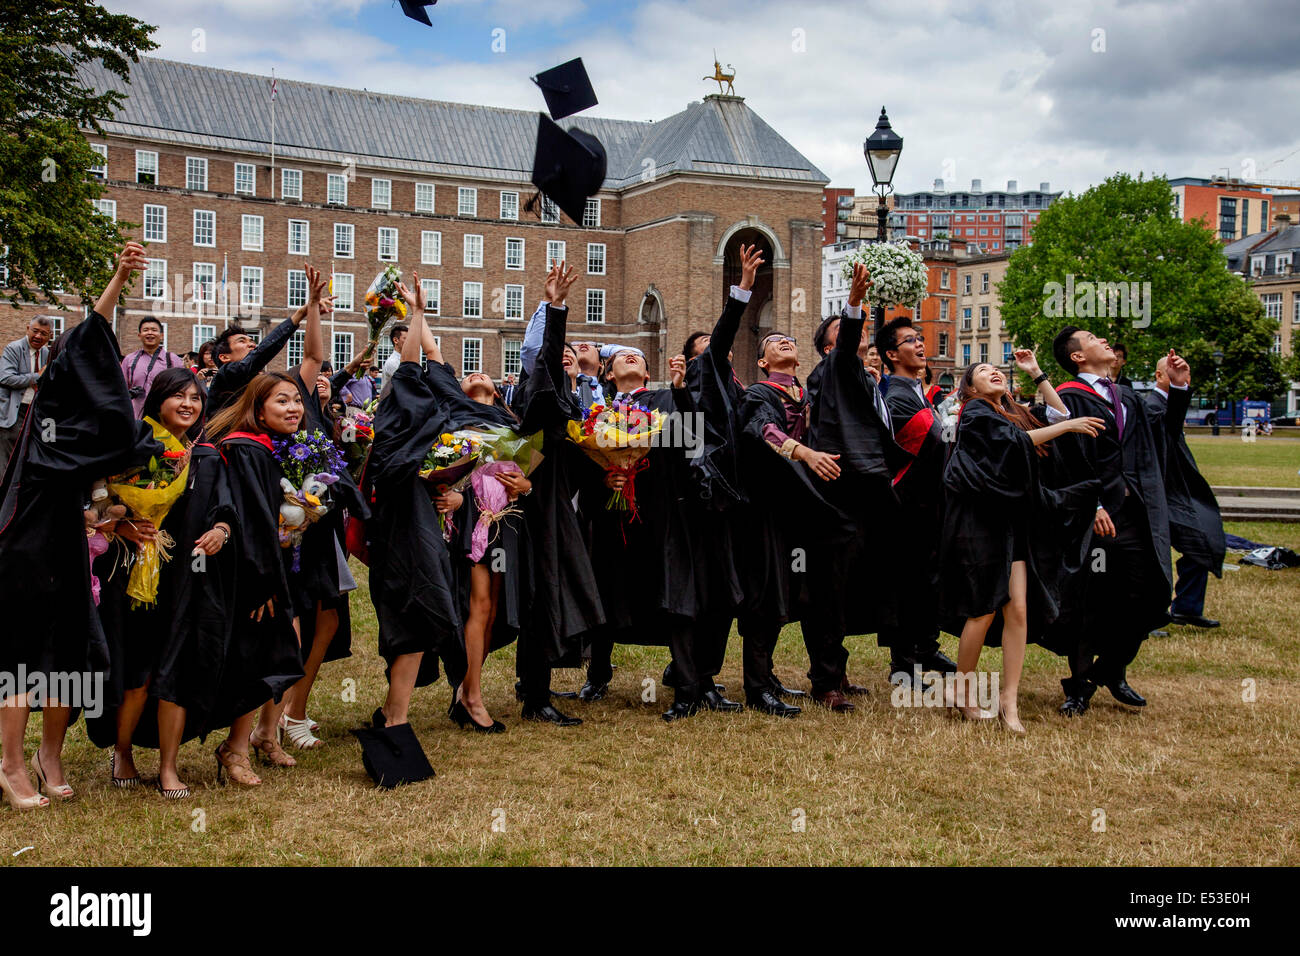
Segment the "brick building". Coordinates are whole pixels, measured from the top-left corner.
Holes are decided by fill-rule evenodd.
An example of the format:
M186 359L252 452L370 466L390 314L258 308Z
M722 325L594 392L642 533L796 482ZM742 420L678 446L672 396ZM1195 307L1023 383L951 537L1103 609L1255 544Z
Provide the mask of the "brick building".
M460 371L480 369L496 377L515 371L526 322L541 295L549 261L564 257L580 274L570 298L569 338L633 344L644 350L657 380L690 330L711 327L739 270L738 246L757 241L768 253L736 343L736 365L741 377L752 380L756 339L772 329L808 339L817 320L824 175L737 97L712 95L657 123L578 117L565 121L597 135L608 152L607 178L579 224L544 202L539 215L527 211L537 114L279 80L272 155L269 78L144 57L132 68L129 89L101 68L86 69L91 85L128 93L121 111L90 139L102 156L100 213L140 225L131 234L147 241L151 267L114 318L123 351L135 349L137 321L147 313L163 320L169 349L185 353L232 322L266 330L291 312L305 297L305 264L331 271L339 306L325 327L334 362L344 363L365 344L367 332L361 309L367 284L391 261L424 281L445 358ZM51 314L49 307L26 305L0 312L0 341L16 339L32 314ZM302 346L295 341L273 368L298 361ZM77 322L83 307L69 298L63 323Z
M972 180L970 190L946 190L942 179L935 179L933 190L895 195L889 219L890 238L906 236L926 240L945 237L964 240L973 251L976 246L983 253L1009 252L1030 242L1033 229L1042 211L1063 194L1059 191L1051 192L1049 183L1043 181L1036 190L1020 191L1016 180L1008 180L1006 190L983 191L981 179Z
M1270 229L1225 245L1223 250L1230 270L1239 273L1259 298L1267 318L1276 322L1272 350L1276 355L1287 356L1295 354L1296 345L1300 338L1300 274L1296 268L1300 261L1300 225L1293 224L1289 213L1278 212ZM1300 381L1289 382L1287 393L1274 403L1273 415L1300 416Z
M847 236L846 223L854 207L855 190L851 188L827 187L823 192L823 227L822 246L830 245L840 241Z
M1229 243L1263 231L1269 227L1273 196L1263 190L1232 181L1184 177L1168 180L1174 194L1175 214L1185 222L1200 220L1215 233L1221 242Z

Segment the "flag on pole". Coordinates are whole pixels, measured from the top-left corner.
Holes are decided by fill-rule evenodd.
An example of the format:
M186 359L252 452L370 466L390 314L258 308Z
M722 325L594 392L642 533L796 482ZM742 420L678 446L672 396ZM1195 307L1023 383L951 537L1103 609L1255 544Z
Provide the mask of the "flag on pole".
M270 97L273 102L276 99L277 91L277 79L273 76L271 81L270 90Z

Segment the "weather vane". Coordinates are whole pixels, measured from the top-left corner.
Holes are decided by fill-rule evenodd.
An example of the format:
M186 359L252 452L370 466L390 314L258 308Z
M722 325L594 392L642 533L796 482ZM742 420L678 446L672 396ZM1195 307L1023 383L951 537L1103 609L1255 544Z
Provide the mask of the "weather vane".
M711 80L718 82L720 95L728 94L735 95L733 82L735 77L734 67L730 64L726 65L729 72L723 72L721 65L717 58L715 49L714 53L715 59L714 63L715 69L713 76L706 76L701 79L707 81ZM726 87L722 87L725 81Z

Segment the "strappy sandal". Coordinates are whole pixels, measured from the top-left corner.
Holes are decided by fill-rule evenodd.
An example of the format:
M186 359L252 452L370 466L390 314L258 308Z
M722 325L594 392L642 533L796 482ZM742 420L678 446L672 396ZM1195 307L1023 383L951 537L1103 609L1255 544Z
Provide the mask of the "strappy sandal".
M189 798L191 794L190 788L185 785L176 789L165 789L162 785L160 776L155 783L155 788L165 800L181 800Z
M125 778L118 778L115 773L115 763L116 755L115 751L110 754L110 773L112 786L119 789L133 789L137 787L141 784L141 777L137 772L133 777Z
M228 775L230 780L242 786L256 786L261 784L261 780L253 773L248 756L231 751L223 741L218 747L215 752L217 764L217 781L219 785L224 785L223 772Z
M301 750L316 749L324 745L324 741L314 736L310 718L299 720L288 717L287 713L281 715L279 729L282 734L287 736L296 748Z
M305 719L309 722L310 726L309 729L314 733L320 731L320 724L308 715L305 715Z
M66 784L57 786L49 784L39 757L39 749L33 755L30 765L37 778L37 787L38 793L46 792L65 801L70 800L76 795L73 788Z
M17 811L22 811L48 807L51 801L39 792L32 797L21 797L17 796L4 773L0 770L0 790L13 809Z
M249 741L251 748L258 753L260 761L279 767L289 768L296 766L296 760L285 751L276 739L260 739L250 734Z

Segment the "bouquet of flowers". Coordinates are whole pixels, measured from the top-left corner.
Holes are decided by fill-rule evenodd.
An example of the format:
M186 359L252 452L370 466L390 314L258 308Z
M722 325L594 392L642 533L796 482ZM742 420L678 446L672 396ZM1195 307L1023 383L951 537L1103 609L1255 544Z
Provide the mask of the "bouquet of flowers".
M884 307L903 305L915 307L927 296L928 273L923 257L904 241L885 243L863 243L846 259L842 267L842 276L851 281L854 264L861 263L868 268L872 284L866 291L866 305Z
M131 572L126 593L132 600L132 608L155 605L162 563L171 560L171 550L177 543L161 526L172 506L185 491L188 475L189 453L175 436L152 418L145 418L153 429L153 435L165 448L162 458L151 458L147 466L109 480L108 489L137 517L150 522L159 530L155 538L140 545L137 558Z
M591 406L582 422L572 421L568 422L568 436L597 464L604 468L608 475L622 475L626 480L623 488L612 492L606 506L608 510L628 511L632 520L637 520L635 476L649 464L644 459L664 425L664 413L636 404L615 402L608 406L599 403Z
M499 520L518 511L511 503L504 485L495 477L500 474L513 473L527 477L541 461L542 433L538 432L528 436L521 436L508 426L496 426L483 429L480 444L480 464L471 472L470 483L478 510L478 519L472 532L470 558L477 563L486 551L492 530Z
M279 539L281 548L294 548L292 571L299 572L302 538L308 527L330 511L328 488L340 478L346 466L343 454L328 436L317 429L310 432L303 430L288 436L273 439L273 453L284 475L280 483L285 495L279 509Z
M401 279L401 272L396 265L389 265L372 281L365 294L365 313L370 332L370 342L378 341L383 328L391 320L401 321L406 315L407 311L405 303L401 297L397 287Z
M955 441L956 431L963 404L960 400L959 390L954 390L935 408L935 414L941 426L943 440L950 443Z
M347 468L355 481L360 482L362 469L374 438L374 419L370 412L357 410L351 412L338 420L338 441L342 448L346 461Z
M482 450L481 435L474 429L465 429L450 433L442 433L429 450L419 472L420 477L431 484L440 494L448 490L460 490L469 479L474 468L477 464ZM439 514L439 523L445 539L449 541L454 527L449 515Z

